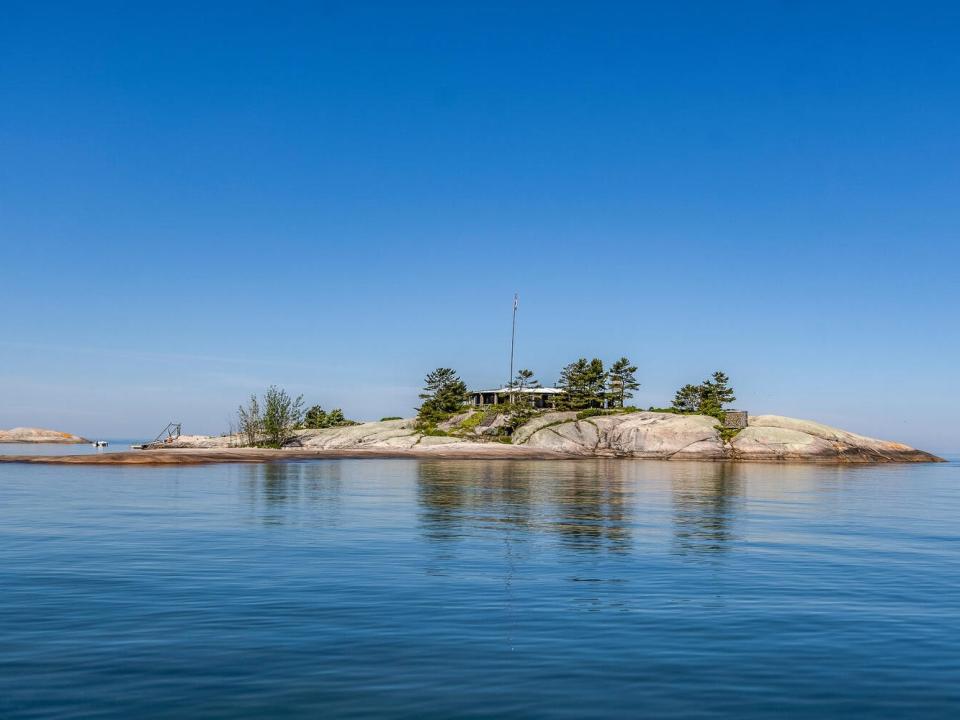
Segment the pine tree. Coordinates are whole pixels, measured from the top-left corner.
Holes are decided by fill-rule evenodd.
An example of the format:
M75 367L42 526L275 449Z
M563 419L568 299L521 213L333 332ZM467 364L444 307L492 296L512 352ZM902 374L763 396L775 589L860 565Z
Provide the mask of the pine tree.
M351 422L346 420L342 410L339 408L333 408L327 415L327 427L337 427L349 424L353 424Z
M724 405L734 402L736 398L733 390L729 385L729 377L721 371L717 371L712 374L712 379L704 380L698 387L688 384L678 390L673 401L673 407L680 412L695 412L720 418L724 417Z
M420 399L424 401L419 409L421 416L425 411L433 413L452 413L460 409L467 399L467 389L454 370L449 368L438 368L426 375L424 392L419 395Z
M329 427L328 414L324 411L320 405L314 405L307 410L304 421L304 426L308 429L317 429Z
M612 407L624 407L626 399L633 397L633 391L639 388L640 384L636 379L635 374L638 368L630 364L629 358L622 357L612 364L608 373L607 388L607 397Z
M581 358L565 366L561 372L557 385L564 391L561 401L562 405L571 409L583 409L603 405L606 382L606 375L604 371L602 361L596 358L589 361L585 358Z
M701 387L690 384L686 384L677 391L672 403L672 407L677 411L687 413L697 412L700 406L701 400Z
M532 389L540 387L540 383L535 379L533 371L528 369L521 369L517 373L511 384L516 393L511 393L511 401L523 405L533 405L533 399L530 393L524 393L524 389Z

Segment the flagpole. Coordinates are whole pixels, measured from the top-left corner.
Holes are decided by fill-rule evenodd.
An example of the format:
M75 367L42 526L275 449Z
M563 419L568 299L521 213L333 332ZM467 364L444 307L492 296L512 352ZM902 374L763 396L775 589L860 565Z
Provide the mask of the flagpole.
M516 292L514 296L513 309L512 329L511 338L510 363L510 372L509 377L508 386L512 391L514 374L513 372L514 366L515 331L516 327L516 317L518 305L518 295ZM513 399L511 393L511 401Z

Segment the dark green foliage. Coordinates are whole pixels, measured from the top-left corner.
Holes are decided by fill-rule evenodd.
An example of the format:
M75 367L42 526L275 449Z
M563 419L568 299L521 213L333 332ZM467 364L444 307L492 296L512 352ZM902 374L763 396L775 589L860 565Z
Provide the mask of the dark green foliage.
M701 401L701 388L690 384L686 384L677 391L672 403L674 410L681 412L686 412L690 413L697 412Z
M467 387L452 368L438 368L426 375L424 391L419 396L423 402L419 408L415 429L425 434L447 434L437 430L437 424L447 419L462 408L467 399Z
M352 422L347 420L340 408L333 408L327 415L329 427L334 427L343 426L348 424L352 424Z
M315 429L327 427L327 414L320 405L313 405L306 411L304 422L304 427L308 429Z
M561 407L577 410L592 407L602 406L604 402L606 379L602 361L596 358L589 361L585 358L581 358L563 368L557 385L564 391L560 399Z
M583 420L591 417L612 414L605 410L600 408L588 408L577 413L576 418L578 420Z
M348 426L357 424L355 421L347 420L340 408L335 408L328 412L324 411L320 405L314 405L307 411L304 421L304 427L308 429L320 429L334 427Z
M465 404L467 397L467 387L452 368L439 368L426 375L424 391L418 396L423 402L418 410L420 414L453 413L458 411Z
M638 368L630 363L629 358L622 357L610 366L607 378L607 389L606 396L611 407L624 407L626 399L633 397L633 391L639 388L640 384L636 379L635 374Z
M736 400L733 389L729 385L729 377L721 371L717 371L712 374L712 379L704 381L701 385L704 400L719 408Z
M673 401L673 409L678 412L685 413L697 413L715 417L723 421L725 417L723 406L736 400L733 389L729 385L729 378L725 373L718 371L713 374L711 379L703 381L699 386L687 385L678 390Z
M590 417L612 415L628 414L638 412L638 408L631 406L623 408L589 408L578 412L576 417L579 421Z
M400 420L404 418L397 416L387 416L389 417L384 417L379 420L382 422L396 420Z

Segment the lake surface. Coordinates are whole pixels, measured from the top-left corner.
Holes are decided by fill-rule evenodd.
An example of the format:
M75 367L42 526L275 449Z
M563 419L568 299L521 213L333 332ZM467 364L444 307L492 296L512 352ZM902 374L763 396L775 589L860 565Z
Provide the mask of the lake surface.
M382 717L943 718L960 716L960 465L821 467L599 460L569 461L466 461L350 459L281 464L146 468L0 465L0 718Z

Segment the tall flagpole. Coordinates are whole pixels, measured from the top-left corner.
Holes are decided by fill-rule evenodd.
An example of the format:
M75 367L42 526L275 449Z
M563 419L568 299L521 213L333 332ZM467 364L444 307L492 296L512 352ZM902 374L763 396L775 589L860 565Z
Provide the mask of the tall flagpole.
M513 304L513 313L510 358L510 373L508 382L508 386L512 391L513 385L514 372L513 374L514 362L515 332L516 328L516 317L518 306L518 294L515 292Z

